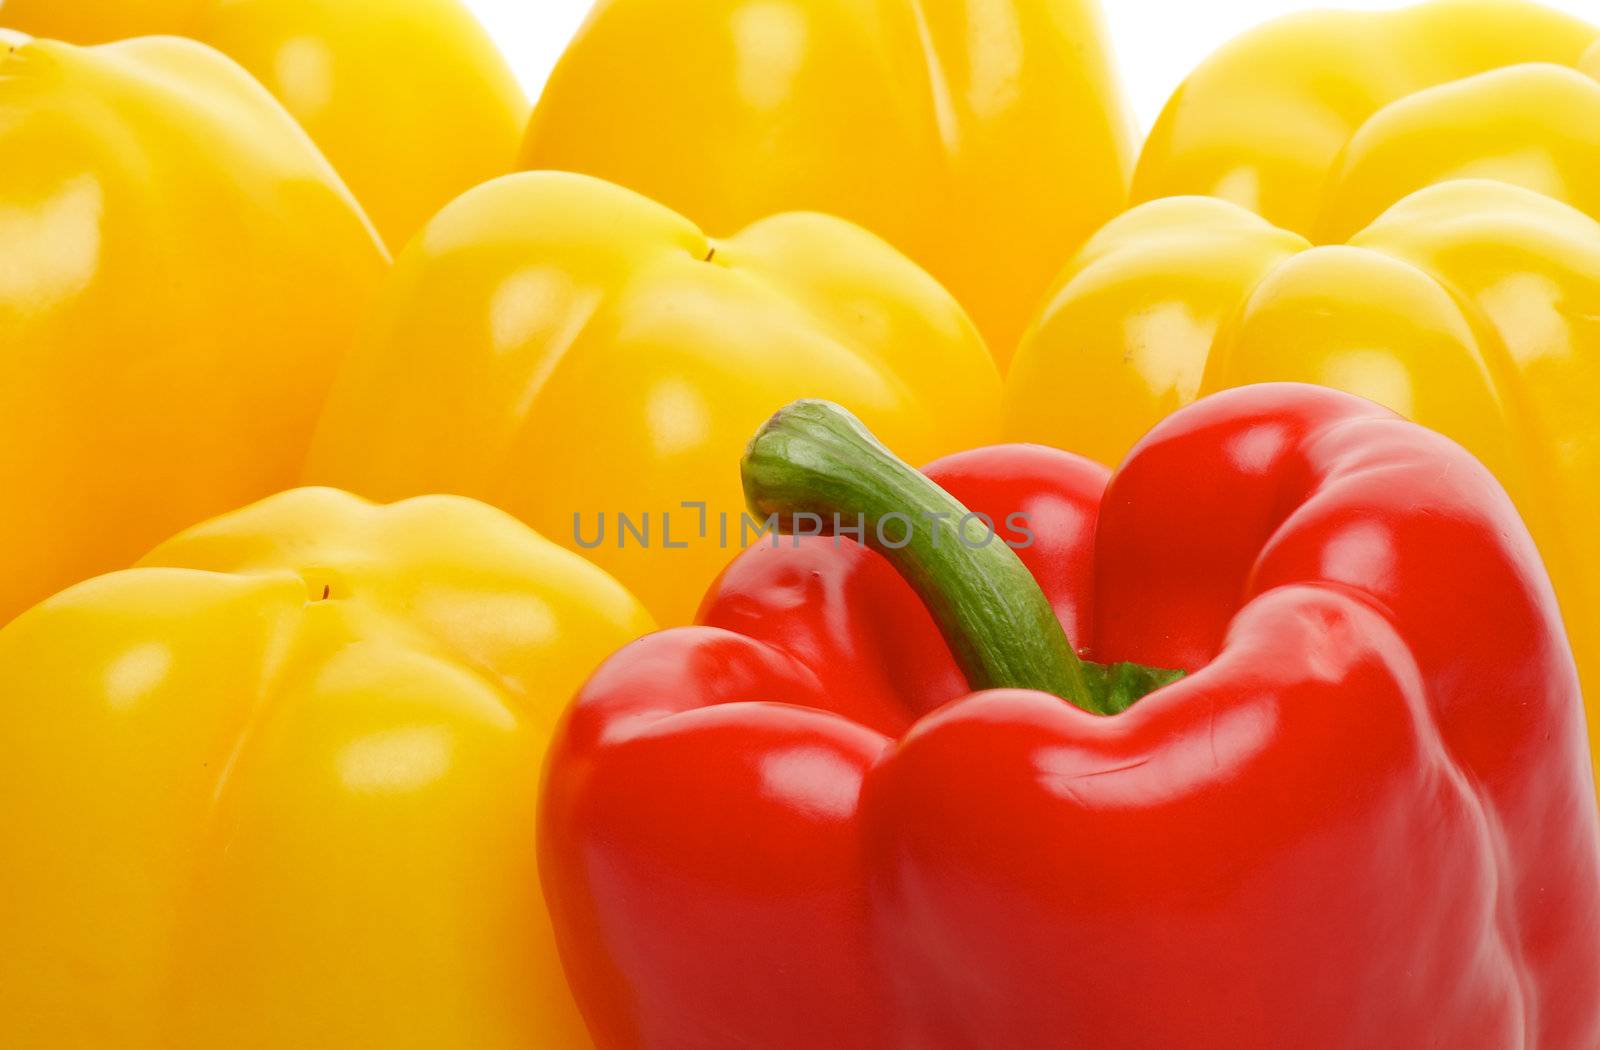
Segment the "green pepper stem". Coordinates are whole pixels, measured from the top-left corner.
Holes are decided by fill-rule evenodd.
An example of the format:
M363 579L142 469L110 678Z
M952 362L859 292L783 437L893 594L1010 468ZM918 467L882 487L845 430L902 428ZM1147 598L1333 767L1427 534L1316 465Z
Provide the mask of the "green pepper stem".
M741 466L744 488L751 510L765 521L775 517L779 532L845 532L883 555L915 590L932 615L973 689L1015 688L1045 691L1092 712L1109 713L1042 590L1013 550L996 535L996 529L887 449L849 411L829 402L808 400L792 403L770 419L750 443ZM813 527L800 529L802 517Z

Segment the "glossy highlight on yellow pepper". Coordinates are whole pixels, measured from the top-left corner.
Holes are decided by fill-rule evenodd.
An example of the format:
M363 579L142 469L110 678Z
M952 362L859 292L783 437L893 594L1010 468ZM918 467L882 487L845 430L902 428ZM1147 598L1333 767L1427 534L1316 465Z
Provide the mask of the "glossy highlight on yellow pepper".
M726 235L770 214L805 209L841 215L884 237L942 281L968 309L1003 365L1053 275L1092 231L1124 206L1133 145L1131 126L1111 70L1099 4L1090 0L694 0L600 0L554 72L532 116L521 166L586 172L633 188L673 208L715 235Z
M150 33L191 36L223 51L255 75L301 123L342 175L388 243L397 250L440 207L473 185L511 170L530 105L501 54L461 0L0 0L0 25L87 45Z
M1277 225L1329 244L1348 238L1408 192L1444 178L1500 178L1568 199L1593 192L1593 168L1574 163L1594 150L1593 113L1573 84L1580 61L1594 72L1600 28L1526 0L1432 0L1393 11L1317 11L1273 21L1225 45L1192 73L1169 102L1141 154L1132 189L1135 202L1192 194L1216 195L1257 212Z
M1525 516L1552 575L1590 701L1591 735L1600 741L1600 556L1592 540L1600 531L1600 415L1600 222L1569 205L1519 186L1488 180L1459 180L1428 187L1404 199L1345 245L1319 247L1233 204L1209 197L1172 198L1141 205L1102 229L1068 270L1008 376L1007 436L1058 445L1114 463L1160 418L1209 392L1258 382L1293 380L1323 384L1365 396L1458 440L1494 470Z
M818 214L775 215L726 240L710 240L689 220L631 191L580 174L541 172L509 176L469 192L443 211L402 254L372 324L336 386L313 446L307 479L384 500L437 491L474 496L510 511L552 539L584 553L631 588L664 623L686 622L708 583L739 547L744 503L736 463L750 435L778 407L802 397L823 397L850 406L899 453L917 463L983 443L998 431L1000 377L975 328L949 292L883 241L842 220ZM651 522L649 538L623 533L620 516Z
M349 192L303 131L247 72L206 46L176 38L146 38L86 49L0 31L0 410L0 552L0 623L63 586L126 564L180 528L294 484L332 377L388 267L388 256Z
M367 1046L577 1049L590 1046L561 972L534 864L537 798L544 748L569 695L606 653L652 627L647 613L615 580L495 510L462 498L429 497L380 508L332 490L296 490L190 530L158 548L133 569L90 580L42 603L0 631L0 796L13 853L0 903L0 1042L56 1050L331 1050Z

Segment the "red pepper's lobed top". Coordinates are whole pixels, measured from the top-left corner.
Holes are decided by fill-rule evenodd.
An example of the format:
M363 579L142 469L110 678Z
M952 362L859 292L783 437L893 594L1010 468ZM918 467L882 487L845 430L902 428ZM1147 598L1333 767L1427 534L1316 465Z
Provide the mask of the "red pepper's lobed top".
M1026 512L1037 543L1019 552L1085 654L1192 672L1116 717L1097 717L1041 692L969 690L928 612L883 558L850 542L815 539L746 551L712 588L696 626L648 636L612 658L583 689L549 761L540 865L569 976L601 1047L962 1048L1102 1046L1163 1048L1348 1047L1575 1050L1600 1046L1600 834L1575 671L1550 586L1527 532L1492 476L1457 445L1360 400L1317 388L1277 385L1226 392L1174 415L1150 434L1115 475L1063 452L1020 446L983 449L935 463L926 472L970 508L999 518Z

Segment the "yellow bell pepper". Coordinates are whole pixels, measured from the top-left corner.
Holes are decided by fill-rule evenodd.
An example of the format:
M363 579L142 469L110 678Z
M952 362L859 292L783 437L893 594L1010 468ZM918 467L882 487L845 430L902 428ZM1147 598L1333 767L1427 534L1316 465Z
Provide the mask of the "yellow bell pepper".
M968 309L1003 365L1053 274L1092 231L1125 205L1132 148L1131 129L1107 58L1104 28L1097 0L967 0L932 4L885 0L695 0L601 0L551 77L529 126L522 166L586 172L644 192L721 236L772 213L806 208L844 216L886 238L941 280Z
M1504 178L1545 191L1562 188L1595 195L1593 170L1560 166L1584 152L1593 155L1593 113L1573 96L1571 68L1583 61L1600 72L1600 48L1593 52L1600 28L1524 0L1434 0L1387 12L1325 11L1292 16L1257 28L1222 48L1190 75L1163 112L1139 160L1132 193L1136 202L1189 194L1220 196L1259 213L1275 224L1325 243L1339 243L1410 191L1447 176ZM1507 66L1524 67L1471 84L1453 84ZM1528 63L1557 64L1569 72L1528 68Z
M493 509L456 497L429 497L381 508L331 490L294 490L177 536L130 569L74 586L0 629L0 799L10 853L0 911L0 1045L58 1050L310 1050L361 1047L581 1048L590 1045L562 976L536 873L536 812L542 754L570 693L607 652L652 627L642 607L608 576Z
M374 322L337 383L313 446L308 478L383 500L438 490L478 497L510 511L552 539L585 553L632 589L663 622L683 622L740 540L744 501L735 465L750 435L775 408L803 396L825 397L848 405L904 456L922 461L992 439L998 428L1000 377L971 321L939 284L879 239L838 218L794 213L767 219L726 240L711 241L687 219L631 191L583 175L543 172L509 176L471 191L446 208L400 256Z
M1020 351L1007 384L1007 435L1072 448L1113 464L1161 417L1209 392L1256 382L1296 380L1332 386L1371 398L1460 441L1496 472L1527 518L1554 579L1590 701L1593 736L1600 741L1600 551L1592 541L1600 532L1600 307L1600 223L1560 201L1505 182L1463 179L1426 188L1406 198L1345 245L1319 247L1231 203L1208 197L1173 198L1141 205L1108 225L1082 250Z
M89 44L154 33L190 36L222 50L256 76L303 125L346 181L389 244L397 249L440 207L471 186L511 170L530 106L504 59L461 0L6 0L0 4L0 24L42 36Z
M294 484L327 388L356 330L356 317L377 291L388 266L386 252L333 170L284 110L238 66L201 44L174 38L148 38L83 49L0 31L0 434L0 487L8 508L0 517L0 623L63 586L123 565L178 528Z

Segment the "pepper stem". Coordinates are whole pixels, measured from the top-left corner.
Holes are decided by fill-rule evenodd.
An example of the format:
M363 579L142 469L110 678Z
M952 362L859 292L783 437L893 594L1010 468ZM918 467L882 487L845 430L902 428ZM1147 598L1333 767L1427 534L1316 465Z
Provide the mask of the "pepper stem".
M887 449L850 412L830 402L807 400L793 403L773 416L751 441L742 464L743 486L751 509L764 520L776 519L778 532L847 533L883 555L912 586L931 613L973 689L1016 688L1045 691L1089 710L1109 714L1072 646L1041 589L1013 550L998 538L993 527Z

